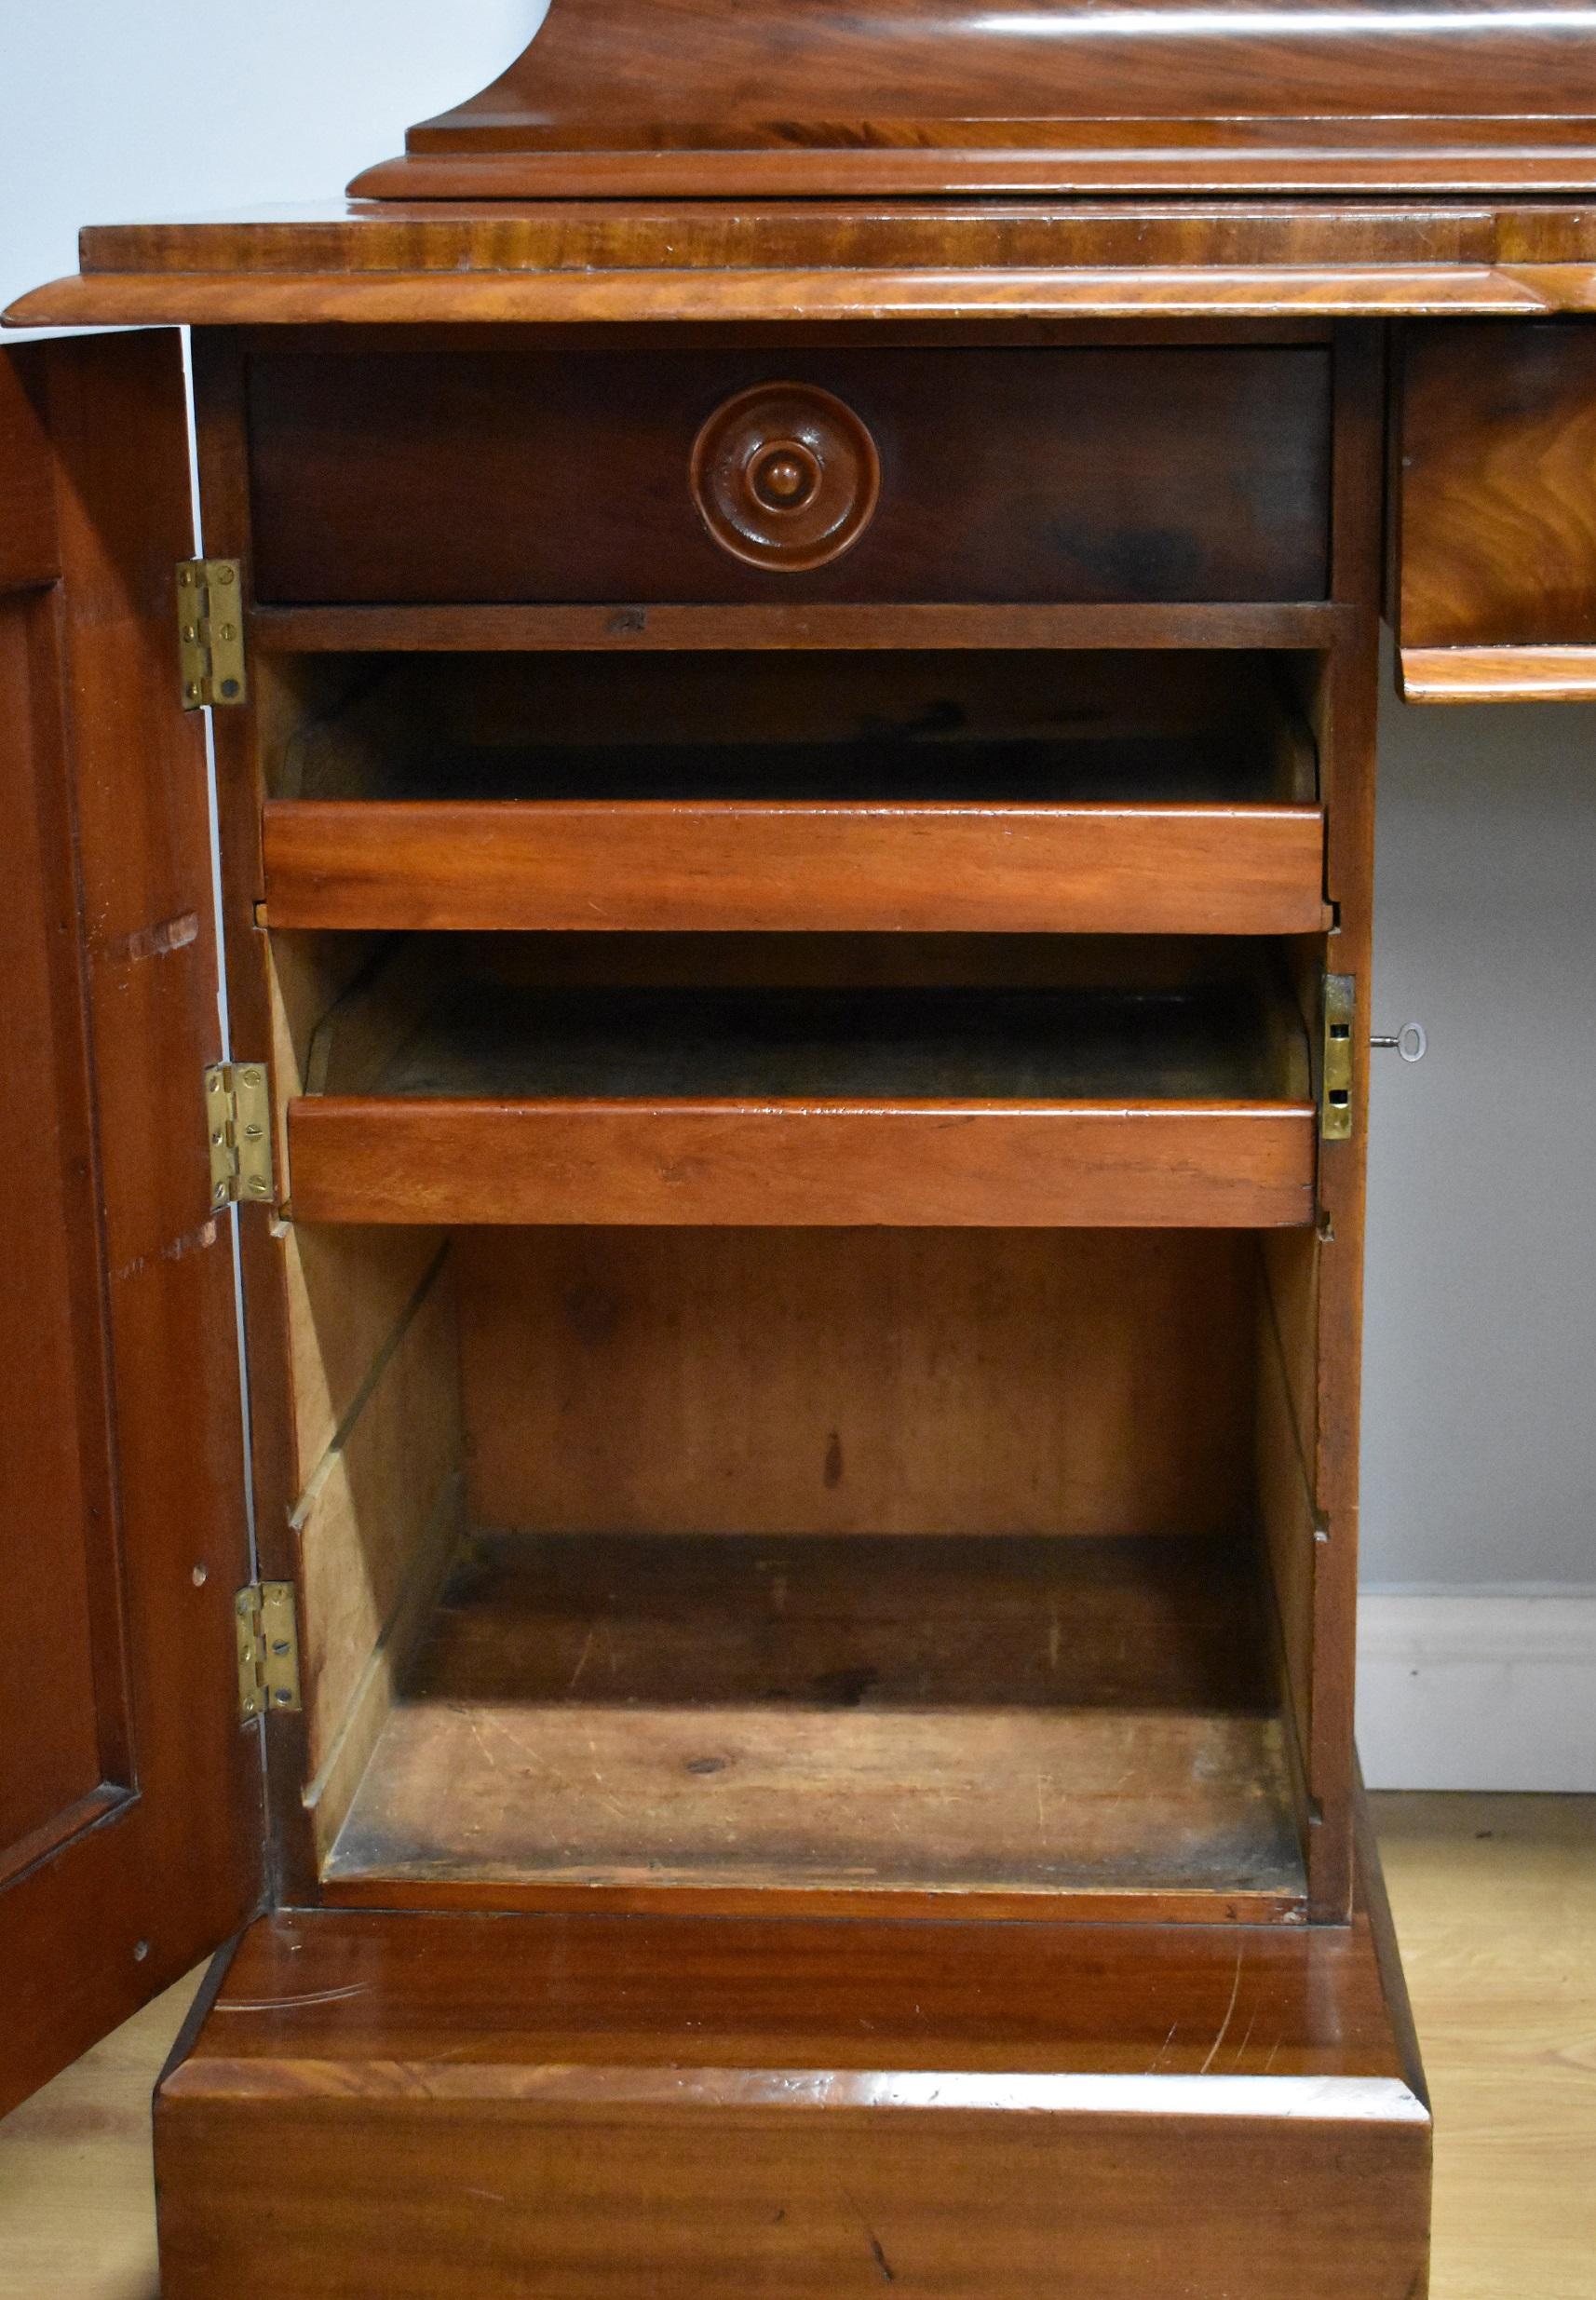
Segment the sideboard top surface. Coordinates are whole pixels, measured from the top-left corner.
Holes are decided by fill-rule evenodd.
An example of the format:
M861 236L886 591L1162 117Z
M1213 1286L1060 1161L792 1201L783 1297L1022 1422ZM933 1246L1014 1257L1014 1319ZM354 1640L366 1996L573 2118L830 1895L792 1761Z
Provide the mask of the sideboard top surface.
M1596 309L1596 0L1035 0L1013 9L939 0L556 0L521 55L480 94L411 129L404 153L361 172L345 206L239 219L90 228L83 237L80 275L35 291L5 316L10 325L368 321L913 321L1143 317L1518 315Z

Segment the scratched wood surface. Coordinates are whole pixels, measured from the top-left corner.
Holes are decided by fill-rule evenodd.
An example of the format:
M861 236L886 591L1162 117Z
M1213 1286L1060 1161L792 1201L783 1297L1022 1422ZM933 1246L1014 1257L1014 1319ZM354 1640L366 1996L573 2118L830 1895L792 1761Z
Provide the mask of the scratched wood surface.
M1260 1893L1288 1903L1303 1884L1277 1718L1265 1685L1256 1575L1236 1541L852 1536L848 1540L509 1536L472 1541L445 1591L331 1858L329 1878L465 1882L573 1885L669 1892L671 1887L931 1893L965 1913L975 1896L1149 1889L1214 1894L1216 1914Z
M1507 2292L1546 2300L1589 2300L1589 2261L1596 2253L1596 2195L1589 2177L1596 2134L1596 1799L1386 1796L1373 1803L1437 2117L1435 2248L1430 2300L1500 2300ZM192 1995L198 1975L173 1990L0 2125L0 2300L156 2300L154 2206L149 2154L149 2092Z
M379 2272L386 2300L507 2300L529 2290L561 2300L647 2286L661 2300L729 2300L753 2288L801 2300L894 2284L910 2300L1019 2300L1062 2272L1081 2300L1142 2300L1178 2257L1185 2300L1405 2300L1421 2287L1427 2238L1430 2130L1372 1877L1370 1909L1346 1928L856 1923L576 1914L540 1920L312 1911L258 1921L156 2099L156 2131L166 2300L210 2300L270 2199L277 2268L301 2300L331 2300Z

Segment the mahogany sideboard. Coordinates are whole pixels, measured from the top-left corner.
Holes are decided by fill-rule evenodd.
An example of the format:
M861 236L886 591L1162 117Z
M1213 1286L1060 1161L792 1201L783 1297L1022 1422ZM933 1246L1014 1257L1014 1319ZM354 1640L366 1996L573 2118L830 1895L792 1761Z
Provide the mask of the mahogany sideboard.
M0 1742L0 2106L225 1941L155 2106L166 2300L219 2300L248 2260L294 2300L818 2300L893 2284L905 2300L1413 2300L1426 2289L1429 2113L1359 1790L1352 1730L1359 1338L1378 629L1413 700L1596 696L1596 172L1588 7L974 8L966 0L559 0L522 59L321 214L89 230L79 275L23 299L11 321L109 328L0 353L0 679L6 894Z

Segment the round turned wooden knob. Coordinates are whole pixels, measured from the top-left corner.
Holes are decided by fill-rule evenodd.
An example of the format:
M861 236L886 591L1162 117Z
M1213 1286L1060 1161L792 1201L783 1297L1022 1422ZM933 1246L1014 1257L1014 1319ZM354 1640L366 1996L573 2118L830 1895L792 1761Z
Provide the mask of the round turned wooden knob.
M800 572L820 566L843 555L859 537L874 514L880 489L880 458L868 428L852 410L832 394L806 384L772 384L756 386L726 401L706 423L692 451L691 481L695 502L711 536L723 548L750 563L768 569Z

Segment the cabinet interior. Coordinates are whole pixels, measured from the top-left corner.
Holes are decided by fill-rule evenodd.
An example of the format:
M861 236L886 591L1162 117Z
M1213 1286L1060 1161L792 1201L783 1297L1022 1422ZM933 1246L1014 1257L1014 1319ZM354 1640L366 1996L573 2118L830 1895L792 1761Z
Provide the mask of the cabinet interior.
M425 1220L425 1198L365 1223L296 1217L291 1143L284 1138L306 1759L304 1796L327 1896L380 1904L559 1905L573 1893L632 1906L656 1892L999 1908L1176 1908L1238 1918L1302 1915L1308 1826L1300 1755L1311 1723L1315 1263L1310 1207L1193 1226L1149 1197L1135 1227L1006 1221L999 1192L955 1228L930 1211L899 1227L833 1211L793 1224L737 1203L718 1221ZM278 1108L359 1105L376 1130L405 1102L458 1109L803 1105L805 1097L1036 1106L1089 1096L1129 1111L1229 1101L1309 1127L1308 938L1121 934L432 932L422 902L408 931L271 933ZM1196 651L1147 656L287 657L265 681L266 779L277 804L558 796L898 796L1066 793L1119 806L1316 802L1311 663Z
M1147 1890L1295 1897L1301 1890L1278 1576L1311 1529L1298 1502L1286 1368L1262 1240L1250 1233L549 1228L429 1233L304 1230L298 1238L303 1444L325 1441L299 1508L312 1806L328 1881L1021 1893Z
M1318 762L1303 698L1314 677L1314 659L1290 651L1139 650L587 653L286 655L272 661L265 736L265 795L269 801L680 800L1183 804L1312 803L1318 796Z

